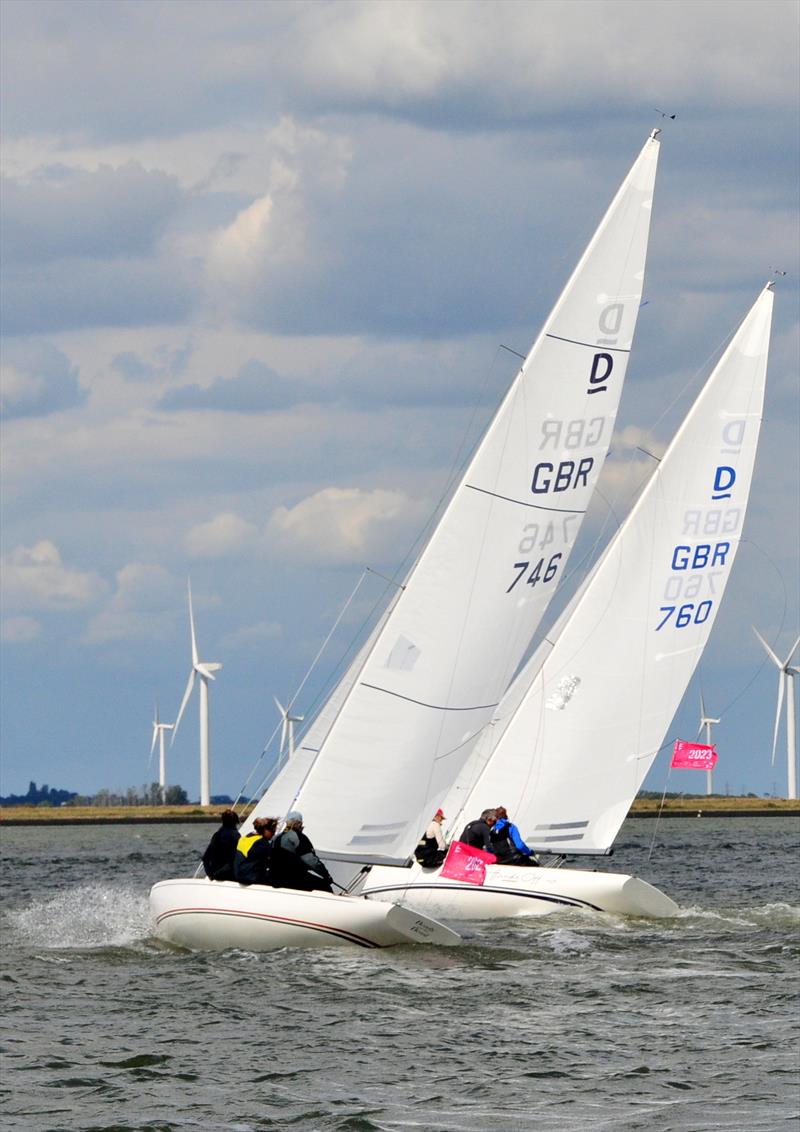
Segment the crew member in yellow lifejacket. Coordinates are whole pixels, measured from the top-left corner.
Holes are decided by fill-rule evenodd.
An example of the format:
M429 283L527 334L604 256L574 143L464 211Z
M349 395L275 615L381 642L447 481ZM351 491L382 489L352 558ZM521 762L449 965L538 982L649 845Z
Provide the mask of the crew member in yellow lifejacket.
M233 869L235 880L242 884L269 884L268 878L271 850L271 843L278 824L278 818L257 818L253 824L253 831L240 837L237 846Z

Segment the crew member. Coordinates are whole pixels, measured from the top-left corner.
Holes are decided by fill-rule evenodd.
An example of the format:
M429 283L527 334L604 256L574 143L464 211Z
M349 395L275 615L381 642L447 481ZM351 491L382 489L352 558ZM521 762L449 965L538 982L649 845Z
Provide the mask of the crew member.
M443 862L446 851L446 843L442 829L442 825L445 816L442 810L438 808L423 836L418 843L415 850L415 858L423 867L434 868L440 866Z
M214 833L202 857L203 866L207 876L213 880L233 880L233 866L239 837L238 828L241 818L230 808L220 815L221 826Z
M234 861L234 879L243 884L268 884L272 842L278 823L278 818L256 818L253 824L253 831L239 838Z
M332 893L332 879L326 867L316 854L313 844L303 831L303 816L297 811L290 811L287 815L283 831L274 839L270 870L270 882L274 887L298 889L306 891L320 891Z
M496 819L496 813L494 809L486 809L481 813L480 818L468 823L461 834L460 841L475 848L479 848L488 852L494 852L490 834Z
M495 809L496 815L496 820L491 830L492 850L497 857L497 863L505 865L538 866L538 862L533 853L523 840L516 825L509 820L506 808L498 805Z

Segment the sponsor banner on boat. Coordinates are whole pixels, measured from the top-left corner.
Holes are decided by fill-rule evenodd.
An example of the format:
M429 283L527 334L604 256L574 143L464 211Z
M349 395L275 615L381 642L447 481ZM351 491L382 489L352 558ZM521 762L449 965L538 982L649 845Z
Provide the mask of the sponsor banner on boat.
M440 873L442 877L463 881L477 885L484 885L487 864L495 863L497 859L494 854L471 846L459 841L453 841L450 846Z
M713 769L718 759L718 755L715 746L703 745L680 740L676 740L674 747L670 768L709 770Z

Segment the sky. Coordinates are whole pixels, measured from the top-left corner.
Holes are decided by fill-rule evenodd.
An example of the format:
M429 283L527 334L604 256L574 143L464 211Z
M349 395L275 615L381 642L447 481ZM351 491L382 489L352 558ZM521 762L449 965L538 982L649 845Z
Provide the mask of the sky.
M365 568L391 574L417 539L465 449L486 425L517 365L509 348L525 353L651 128L663 128L645 292L612 452L585 529L578 565L653 466L636 446L662 451L716 357L768 278L776 278L775 314L764 423L745 538L709 648L666 739L696 737L702 691L721 757L714 782L721 792L786 793L786 735L770 765L778 678L751 628L753 624L783 658L799 634L800 398L798 384L798 5L790 1L464 0L97 2L3 0L2 18L2 685L0 794L26 793L29 781L86 793L152 782L158 769L148 763L153 715L174 721L190 668L187 579L191 577L200 658L224 664L211 688L211 792L234 795L274 757L277 697L310 714L381 587L370 574L310 676L306 674ZM168 781L199 797L197 705L192 702L168 756ZM668 770L664 752L645 783L650 789L702 790L703 775Z

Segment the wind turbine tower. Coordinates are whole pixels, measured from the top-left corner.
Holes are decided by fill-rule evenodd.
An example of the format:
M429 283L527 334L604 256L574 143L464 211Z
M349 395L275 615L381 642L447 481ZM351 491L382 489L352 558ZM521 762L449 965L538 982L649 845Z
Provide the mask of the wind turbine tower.
M800 642L800 636L795 642L785 660L781 660L754 627L755 633L769 657L777 667L779 675L778 694L772 749L772 762L774 766L781 712L785 697L786 703L787 769L787 798L794 800L798 799L797 784L797 758L796 723L793 678L800 672L800 668L793 666L791 662Z
M164 731L173 730L175 725L160 722L158 706L156 706L150 754L151 760L157 741L159 745L159 782L162 805L165 801L166 781L165 739Z
M705 728L705 737L704 741L707 746L712 746L712 726L721 722L721 718L715 718L707 716L702 693L700 695L700 726L697 735L699 737ZM707 796L711 795L713 791L713 772L710 768L707 772Z
M199 704L200 742L200 804L206 806L210 805L209 736L209 711L208 682L215 679L213 673L223 668L222 663L200 661L197 646L192 602L191 585L189 580L188 589L188 599L191 637L191 666L187 684L173 731L172 740L173 744L183 714L193 689L196 677L200 677Z

